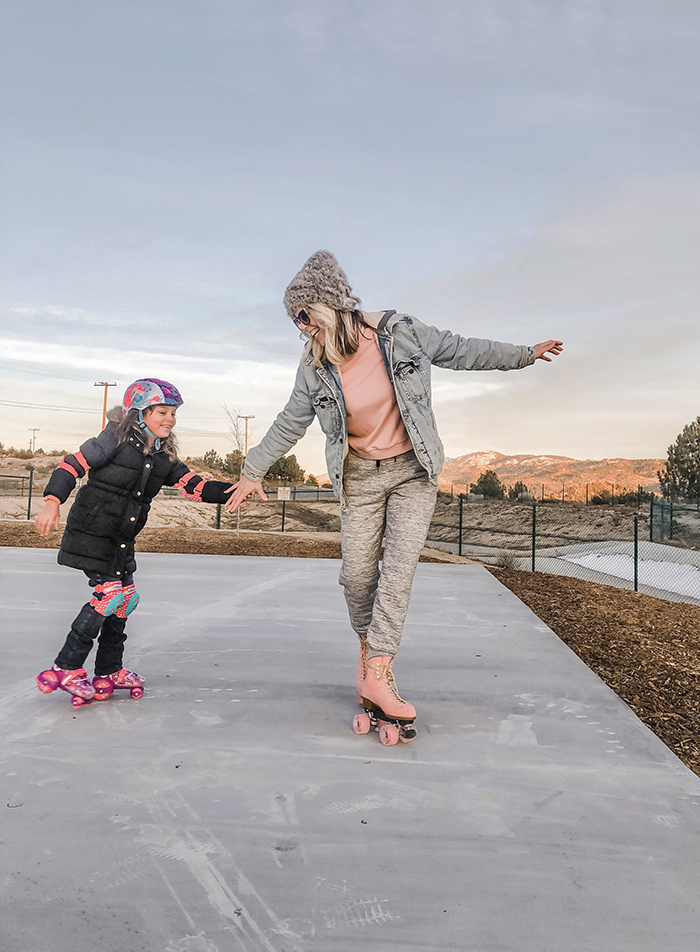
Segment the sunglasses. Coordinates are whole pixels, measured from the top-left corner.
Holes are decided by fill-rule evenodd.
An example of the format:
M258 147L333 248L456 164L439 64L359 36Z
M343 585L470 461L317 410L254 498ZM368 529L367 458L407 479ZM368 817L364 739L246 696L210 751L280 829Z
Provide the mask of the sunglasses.
M293 323L300 329L309 325L311 319L305 310L302 309L293 319Z

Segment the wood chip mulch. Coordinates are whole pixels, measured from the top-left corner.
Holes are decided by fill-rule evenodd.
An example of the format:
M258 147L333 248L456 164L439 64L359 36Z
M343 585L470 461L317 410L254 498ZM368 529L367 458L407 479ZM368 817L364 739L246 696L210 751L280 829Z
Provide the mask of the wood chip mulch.
M526 604L584 661L691 770L700 776L700 607L674 602L577 579L492 568L493 574Z

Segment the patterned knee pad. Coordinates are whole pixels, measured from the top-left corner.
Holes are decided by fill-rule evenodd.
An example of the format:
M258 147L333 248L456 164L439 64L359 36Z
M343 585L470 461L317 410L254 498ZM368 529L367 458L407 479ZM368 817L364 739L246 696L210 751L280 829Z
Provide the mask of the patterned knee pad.
M140 597L135 588L134 583L123 587L122 592L124 597L123 601L116 611L117 618L126 618L135 610L139 603Z
M98 613L104 617L117 613L124 603L126 589L123 588L121 581L109 581L95 586L93 596L89 603Z

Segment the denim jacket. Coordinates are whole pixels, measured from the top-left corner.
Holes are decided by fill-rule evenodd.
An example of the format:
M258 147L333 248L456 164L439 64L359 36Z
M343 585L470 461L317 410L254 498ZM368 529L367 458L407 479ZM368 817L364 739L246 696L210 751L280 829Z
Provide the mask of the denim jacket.
M457 370L505 370L518 369L534 364L535 356L532 347L461 336L426 325L414 317L391 310L363 314L364 321L375 330L404 424L418 460L435 484L444 462L444 452L431 406L431 365ZM348 452L347 419L340 373L335 365L314 366L310 354L300 362L291 396L259 444L249 451L243 469L244 476L260 483L271 465L290 450L302 438L316 415L326 438L325 456L334 492L342 501L343 461Z

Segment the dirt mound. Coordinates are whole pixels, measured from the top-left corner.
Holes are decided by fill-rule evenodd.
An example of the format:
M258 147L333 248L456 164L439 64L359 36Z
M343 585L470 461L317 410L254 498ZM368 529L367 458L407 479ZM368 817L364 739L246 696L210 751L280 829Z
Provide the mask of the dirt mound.
M317 532L309 533L272 533L175 527L165 528L146 528L136 538L136 551L188 554L199 554L341 559L339 534ZM38 547L58 549L62 535L61 530L44 539L35 531L33 521L0 520L0 546ZM425 548L421 556L421 561L434 562L466 562L467 560Z

